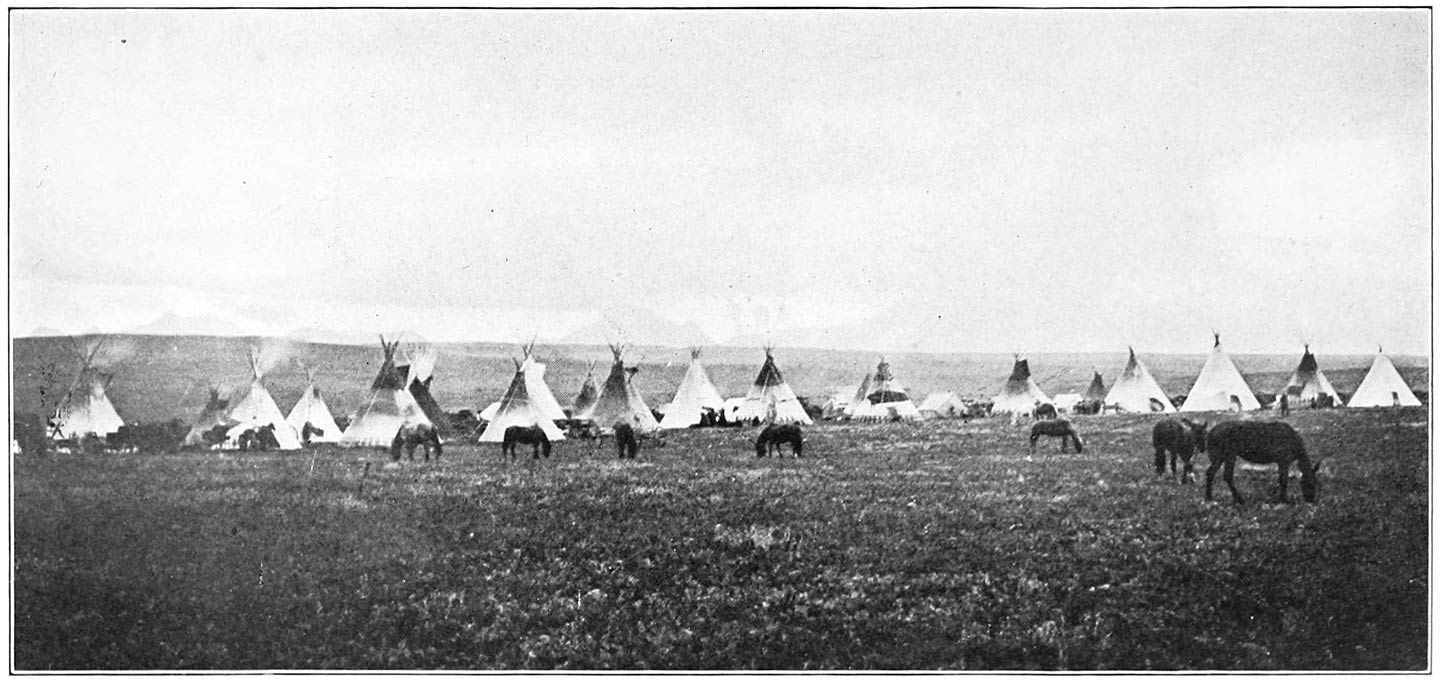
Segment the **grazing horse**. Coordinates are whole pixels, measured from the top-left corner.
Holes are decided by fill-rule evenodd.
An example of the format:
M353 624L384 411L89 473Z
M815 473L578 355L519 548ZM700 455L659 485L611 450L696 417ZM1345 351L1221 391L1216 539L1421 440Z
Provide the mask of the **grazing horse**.
M503 436L502 455L515 456L515 449L518 444L528 444L533 446L533 459L539 459L542 448L545 458L550 458L552 447L551 442L543 430L538 426L511 426L506 429Z
M617 423L613 429L619 459L635 459L640 449L639 441L633 427L627 423Z
M1171 475L1176 475L1177 459L1184 461L1184 468L1181 481L1187 483L1193 479L1192 457L1196 451L1204 452L1206 434L1208 423L1195 423L1187 418L1177 418L1169 417L1157 422L1152 431L1152 442L1155 450L1154 461L1156 473L1161 475L1165 474L1165 456L1168 450Z
M803 457L803 438L801 428L797 425L771 425L765 426L755 441L756 453L757 457L766 457L773 451L779 458L782 452L781 446L789 444L795 458Z
M239 450L244 451L256 450L261 451L267 451L272 448L279 449L279 443L275 435L275 427L272 423L243 431L237 438L237 445Z
M407 424L400 427L392 442L390 449L392 461L400 461L402 447L406 452L410 461L414 461L414 454L417 446L424 446L424 459L427 463L430 459L432 450L437 461L442 455L442 448L438 430L431 424Z
M1237 458L1260 464L1278 464L1280 502L1288 503L1287 487L1290 465L1294 461L1300 469L1302 493L1306 502L1315 502L1317 493L1316 464L1312 464L1300 436L1292 426L1284 422L1230 421L1214 425L1205 436L1203 450L1207 451L1211 461L1206 474L1206 501L1211 500L1214 475L1223 467L1225 481L1231 491L1235 504L1244 502L1233 481L1233 472Z
M1067 452L1067 447L1070 441L1073 441L1077 453L1083 453L1083 442L1068 420L1062 419L1037 421L1032 427L1029 438L1031 451L1034 452L1038 439L1042 436L1061 437L1061 452Z
M1045 403L1037 404L1032 413L1032 417L1037 420L1053 420L1058 419L1058 412L1055 406L1051 403Z

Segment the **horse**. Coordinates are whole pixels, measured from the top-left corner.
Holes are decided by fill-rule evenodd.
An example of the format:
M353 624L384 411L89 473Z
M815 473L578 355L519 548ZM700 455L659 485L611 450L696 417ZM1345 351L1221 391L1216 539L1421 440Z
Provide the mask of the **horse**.
M403 447L410 461L414 461L414 454L417 446L424 446L424 458L427 463L430 459L432 449L437 461L442 455L442 448L438 430L433 424L404 424L398 429L390 448L390 453L393 461L399 461Z
M1062 419L1037 421L1032 426L1029 438L1031 452L1035 451L1036 445L1040 436L1061 437L1061 452L1067 452L1068 443L1073 440L1077 453L1083 453L1083 442L1068 420Z
M1177 457L1185 463L1181 482L1187 483L1193 479L1192 457L1196 451L1204 452L1206 433L1208 423L1195 423L1187 418L1178 418L1168 417L1156 423L1152 431L1152 443L1155 449L1154 462L1156 473L1163 476L1165 469L1165 454L1169 453L1170 474L1176 474L1177 464Z
M1053 420L1058 419L1058 412L1055 406L1051 403L1045 403L1037 404L1032 413L1032 417L1037 420Z
M633 427L627 423L620 423L615 425L613 429L619 459L635 459L640 449L639 441Z
M304 425L301 431L301 439L303 444L307 445L311 445L311 436L322 436L326 435L324 430L307 421Z
M539 459L542 448L545 457L550 458L552 447L549 438L539 426L511 426L506 429L503 436L502 455L515 456L515 449L518 444L528 444L533 446L533 459Z
M1234 503L1242 505L1243 501L1233 481L1233 472L1237 458L1242 458L1253 463L1278 465L1280 502L1288 503L1287 487L1290 465L1294 461L1300 469L1302 494L1306 502L1315 503L1317 495L1317 463L1312 463L1305 449L1303 440L1293 427L1283 422L1261 421L1230 421L1217 424L1205 434L1203 450L1208 452L1211 461L1206 474L1206 501L1212 500L1212 487L1215 474L1223 467L1225 481L1232 493Z
M1103 402L1099 399L1090 399L1088 400L1082 400L1076 403L1073 412L1078 415L1100 415L1103 409Z
M243 431L237 438L237 443L239 450L244 451L256 450L261 451L267 451L272 448L279 449L279 442L275 435L275 425L268 424Z
M789 444L795 458L803 457L803 438L801 428L797 425L771 425L765 426L755 441L756 453L757 457L766 457L773 451L778 458L782 452L780 447Z

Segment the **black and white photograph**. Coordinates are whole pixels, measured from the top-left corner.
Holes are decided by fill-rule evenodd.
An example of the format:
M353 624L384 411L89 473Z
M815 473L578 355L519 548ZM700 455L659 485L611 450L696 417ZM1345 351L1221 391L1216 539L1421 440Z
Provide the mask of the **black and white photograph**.
M452 6L64 7L8 5L9 674L869 673L1202 674L1430 673L1432 669L1433 6Z

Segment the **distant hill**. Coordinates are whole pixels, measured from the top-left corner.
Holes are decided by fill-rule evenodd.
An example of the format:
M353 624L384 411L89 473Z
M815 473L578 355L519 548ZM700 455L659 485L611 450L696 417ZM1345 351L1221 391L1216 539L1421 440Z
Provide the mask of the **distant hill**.
M181 316L172 312L163 315L153 321L126 331L131 334L148 335L180 335L223 336L245 336L247 332L233 323L210 316Z

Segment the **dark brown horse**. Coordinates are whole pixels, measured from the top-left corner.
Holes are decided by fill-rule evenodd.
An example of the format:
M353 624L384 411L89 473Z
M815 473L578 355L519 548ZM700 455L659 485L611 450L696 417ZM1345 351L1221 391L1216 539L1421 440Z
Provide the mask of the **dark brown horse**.
M400 461L402 448L404 449L410 461L414 461L414 454L417 446L424 446L424 461L429 462L433 450L437 462L442 454L442 447L437 429L432 424L424 423L414 425L406 424L401 427L392 441L390 450L392 461Z
M615 425L613 430L619 459L635 459L640 449L639 440L633 427L627 423L620 423Z
M1055 406L1051 403L1038 403L1032 413L1032 417L1037 420L1053 420L1058 419L1058 412Z
M1067 452L1068 445L1072 440L1077 453L1083 453L1083 442L1068 420L1061 419L1039 421L1033 424L1029 437L1030 449L1034 453L1038 439L1042 436L1061 437L1061 452Z
M1212 500L1212 485L1215 474L1223 467L1225 480L1236 504L1244 503L1232 479L1237 458L1260 464L1277 464L1279 477L1279 501L1288 503L1287 487L1290 466L1293 461L1300 468L1302 493L1306 502L1315 502L1317 495L1316 464L1312 464L1300 436L1293 427L1283 422L1231 421L1218 424L1211 428L1205 436L1204 443L1211 461L1206 474L1206 500Z
M803 457L803 436L799 425L771 425L765 426L757 438L755 444L757 457L767 457L772 451L778 458L782 452L781 446L789 445L795 458Z
M552 450L551 441L540 426L511 426L506 429L503 436L502 454L515 458L515 450L518 444L527 444L533 446L533 459L539 459L543 447L544 457L549 458Z
M1156 423L1152 431L1152 443L1155 450L1154 461L1156 473L1163 475L1165 471L1165 456L1168 451L1170 471L1173 476L1177 472L1177 458L1183 461L1184 467L1181 481L1187 483L1193 479L1194 469L1191 459L1196 451L1204 452L1206 433L1208 423L1195 423L1187 418L1168 417Z

